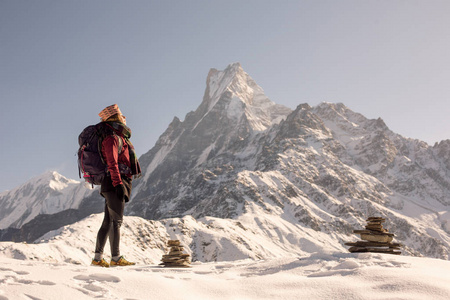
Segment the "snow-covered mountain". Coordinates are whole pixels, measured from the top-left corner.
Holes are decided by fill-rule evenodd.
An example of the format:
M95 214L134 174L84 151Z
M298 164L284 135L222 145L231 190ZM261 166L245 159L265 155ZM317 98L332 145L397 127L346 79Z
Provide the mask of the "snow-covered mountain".
M0 229L11 227L20 227L40 214L52 214L70 208L78 208L80 203L91 191L87 189L78 181L68 179L56 172L47 172L40 176L33 178L24 184L10 191L5 192L0 195Z
M355 240L352 229L362 229L368 216L384 216L387 220L385 227L396 234L396 241L404 244L403 253L446 259L450 259L450 140L432 146L420 141L406 138L392 132L381 119L370 120L341 104L323 103L315 107L303 103L293 110L269 101L262 90L242 68L240 64L234 63L221 72L214 69L209 72L203 101L195 111L188 113L183 121L175 118L153 148L139 159L145 176L135 182L133 197L126 207L126 214L150 220L145 226L137 225L140 229L134 238L153 239L156 249L168 235L181 240L188 245L196 259L203 261L251 258L267 258L317 252L327 249L346 252L345 242ZM95 231L90 238L94 241Z
M31 241L49 231L80 220L90 214L100 212L103 208L103 201L96 188L92 190L85 187L85 184L78 181L66 178L57 172L51 171L31 179L24 184L10 191L0 193L0 240Z
M129 207L129 211L144 212L142 216L150 218L181 216L201 199L205 201L209 194L216 192L212 190L205 194L203 190L197 197L193 183L202 184L205 177L216 176L213 172L220 173L222 179L241 161L247 160L247 156L256 154L257 149L251 148L249 141L258 136L262 137L267 130L278 123L290 113L290 109L272 102L264 95L263 91L243 69L239 63L229 65L224 71L211 70L208 75L206 89L203 101L196 111L188 113L183 123L176 117L157 142L154 148L140 158L141 164L144 171L144 177L138 187L136 196ZM212 215L223 217L214 206L209 205L205 209L210 210ZM157 195L165 191L169 193L164 195ZM241 168L247 167L243 164Z
M323 233L333 236L335 243L340 245L351 236L353 228L363 228L367 216L380 215L388 219L386 227L397 234L399 241L405 244L407 253L448 259L450 251L450 225L449 216L450 197L449 140L431 147L423 142L406 138L392 132L381 119L370 120L341 104L323 103L314 108L302 103L293 111L270 101L239 64L233 64L223 71L210 70L203 101L197 110L188 114L183 122L176 117L153 148L140 159L145 172L127 209L127 213L150 219L159 219L191 215L196 219L208 216L227 219L237 219L250 213L256 220L263 214L275 216L299 226L298 231L313 229L316 235ZM292 244L285 234L272 238ZM265 225L276 229L280 224L278 219Z

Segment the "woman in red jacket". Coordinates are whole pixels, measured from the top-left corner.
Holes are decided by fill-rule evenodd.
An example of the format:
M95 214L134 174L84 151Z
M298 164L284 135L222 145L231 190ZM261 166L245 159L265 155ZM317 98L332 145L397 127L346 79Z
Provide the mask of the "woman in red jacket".
M125 203L129 201L132 187L132 179L140 176L141 172L139 164L132 144L129 140L131 136L131 131L126 125L126 118L122 114L116 103L99 112L106 134L102 142L102 155L108 169L108 174L102 182L100 193L105 199L105 212L102 224L98 232L94 259L92 261L92 265L105 267L134 265L135 263L127 261L124 257L120 255L120 230L123 220L124 207ZM109 264L103 257L103 252L108 236L110 240L111 254L111 260Z

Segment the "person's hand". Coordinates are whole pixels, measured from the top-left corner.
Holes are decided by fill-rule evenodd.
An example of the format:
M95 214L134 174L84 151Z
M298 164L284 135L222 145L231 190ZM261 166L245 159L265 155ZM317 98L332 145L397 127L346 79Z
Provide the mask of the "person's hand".
M115 187L117 197L121 200L123 201L125 200L126 190L124 185L122 184L120 184Z

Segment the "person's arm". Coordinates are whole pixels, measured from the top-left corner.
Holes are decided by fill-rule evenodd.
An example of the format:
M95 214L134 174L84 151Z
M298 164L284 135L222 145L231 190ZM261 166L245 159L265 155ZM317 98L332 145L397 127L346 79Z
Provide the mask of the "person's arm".
M106 161L108 169L110 173L113 185L115 187L123 183L122 182L121 178L118 165L119 147L119 137L115 135L112 135L105 138L102 143L102 148L103 156Z

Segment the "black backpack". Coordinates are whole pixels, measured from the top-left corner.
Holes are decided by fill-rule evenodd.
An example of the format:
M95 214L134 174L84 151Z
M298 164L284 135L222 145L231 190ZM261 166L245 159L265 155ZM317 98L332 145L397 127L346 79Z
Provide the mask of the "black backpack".
M80 147L78 151L78 166L80 179L82 172L84 180L92 185L100 185L108 172L107 165L102 155L102 143L105 137L109 135L115 135L114 130L106 124L101 122L95 125L91 125L85 128L79 135L78 140ZM119 137L119 153L122 151L123 143L122 139Z

